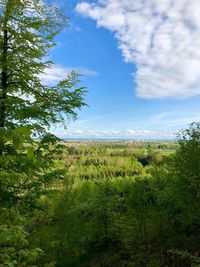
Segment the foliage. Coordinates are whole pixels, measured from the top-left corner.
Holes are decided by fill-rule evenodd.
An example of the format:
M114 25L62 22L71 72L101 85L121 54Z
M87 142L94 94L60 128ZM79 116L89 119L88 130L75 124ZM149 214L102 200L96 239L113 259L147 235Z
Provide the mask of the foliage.
M71 266L115 266L119 267L126 266L165 266L199 266L199 223L200 213L198 195L187 171L191 163L181 165L184 156L189 162L193 156L194 149L189 149L193 141L193 137L185 139L181 137L178 149L174 154L174 145L171 146L171 152L166 154L166 147L161 149L159 144L151 150L151 160L147 166L142 166L139 159L148 155L148 145L144 144L138 148L136 144L121 149L102 144L80 146L70 143L73 149L58 142L54 136L46 135L39 141L31 140L31 130L19 127L5 135L5 151L1 158L1 182L4 210L1 224L2 242L6 259L14 264L22 261L22 266L34 264L40 266ZM4 215L14 208L18 221L9 219ZM5 248L6 236L11 236L10 246ZM27 258L19 258L21 251L26 251ZM19 235L24 241L18 246ZM195 143L195 153L198 157L197 143ZM9 183L13 189L9 191ZM16 177L13 184L12 177ZM186 172L181 172L181 168Z
M28 0L24 1L16 0L0 0L0 71L1 75L0 84L0 127L8 130L21 126L26 126L33 131L34 134L41 134L45 132L46 128L55 123L64 122L64 115L69 116L76 117L76 108L80 109L84 105L83 96L85 89L76 87L77 81L77 75L73 72L64 79L56 84L51 86L43 83L41 74L45 75L46 68L53 68L53 62L44 59L48 57L49 50L55 45L54 38L66 24L66 19L59 9L52 5L48 5L42 1L36 0ZM0 148L2 153L4 142L0 137Z
M199 199L200 189L200 124L198 123L191 123L190 128L180 131L179 136L178 134L179 140L179 148L176 154L176 157L175 162L176 166L175 166L178 176L180 176L182 180L183 179L186 184L196 195Z
M40 217L48 221L50 214L46 217L44 199L54 195L58 190L65 171L58 159L62 154L63 147L59 139L47 131L52 124L64 122L64 117L76 118L76 111L84 105L83 96L85 89L76 85L78 81L77 75L73 72L64 79L56 84L50 85L45 84L42 78L47 68L53 68L53 63L47 59L49 50L55 45L54 38L66 24L66 19L59 9L40 0L0 0L0 266L54 266L54 262L49 262L48 265L40 265L40 259L44 252L38 247L34 247L29 241L29 237L36 220ZM37 136L38 140L32 138Z
M157 147L152 150L152 159L148 166L143 167L139 162L142 154L138 152L137 145L126 146L126 154L123 147L119 155L118 147L108 147L108 144L79 146L75 143L72 149L68 147L64 149L64 162L68 169L61 193L49 206L52 213L49 223L34 230L30 238L35 247L39 246L47 253L43 258L43 264L57 260L57 266L115 266L119 267L126 266L154 266L199 266L199 224L200 212L199 205L192 191L184 189L185 181L179 176L176 168L181 145L175 154L169 153L167 157L165 147L161 149ZM140 149L145 157L148 147L145 143ZM160 151L159 157L154 156ZM175 147L172 143L172 153ZM116 170L118 170L122 175L118 175ZM133 153L137 150L137 156ZM139 168L139 172L135 171Z
M21 216L13 209L1 209L0 223L0 245L1 249L0 254L0 266L35 266L35 262L36 262L38 257L43 254L42 250L38 248L30 248L27 237L29 236L25 229L23 225L23 221Z

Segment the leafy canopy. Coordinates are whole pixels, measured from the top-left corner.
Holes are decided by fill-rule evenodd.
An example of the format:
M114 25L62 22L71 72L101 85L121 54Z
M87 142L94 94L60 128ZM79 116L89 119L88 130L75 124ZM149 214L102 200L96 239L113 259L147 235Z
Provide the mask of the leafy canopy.
M52 124L64 121L64 115L76 117L76 108L80 109L84 105L83 96L85 92L84 88L77 88L77 75L73 73L69 75L63 80L52 86L43 83L39 75L44 73L46 68L51 68L53 64L48 58L49 50L55 45L54 38L66 24L67 20L59 9L40 0L0 0L0 128L12 128L20 126L27 126L32 129L36 133L40 133Z

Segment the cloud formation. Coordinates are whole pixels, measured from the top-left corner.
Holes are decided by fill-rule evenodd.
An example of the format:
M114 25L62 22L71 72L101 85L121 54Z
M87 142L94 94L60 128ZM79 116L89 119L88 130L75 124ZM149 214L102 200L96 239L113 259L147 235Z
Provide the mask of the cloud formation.
M50 68L45 69L44 73L40 74L39 76L41 80L42 80L44 84L53 85L60 81L61 80L67 77L67 75L74 71L79 74L87 76L97 76L98 74L97 72L86 68L80 68L76 67L74 68L70 67L66 67L59 65L55 64Z
M138 130L133 129L119 130L85 130L79 129L71 131L67 130L65 130L57 129L51 132L62 138L75 138L102 139L131 139L135 140L136 139L140 140L157 139L170 139L175 138L175 134L170 133L163 131L162 132L149 130L142 129Z
M177 98L185 98L200 95L200 5L199 0L115 0L98 0L94 3L84 2L80 2L76 7L77 12L96 21L98 27L103 27L115 33L115 37L118 41L118 46L121 50L125 61L136 64L137 70L134 76L136 84L136 96L148 99Z

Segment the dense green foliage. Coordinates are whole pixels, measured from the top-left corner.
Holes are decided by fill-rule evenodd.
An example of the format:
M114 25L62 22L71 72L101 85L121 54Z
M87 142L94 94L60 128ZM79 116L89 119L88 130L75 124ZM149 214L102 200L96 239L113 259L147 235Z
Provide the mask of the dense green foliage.
M53 39L66 24L66 19L58 9L39 0L0 0L0 127L4 129L14 129L20 126L25 126L32 130L33 134L39 134L44 135L47 128L56 123L64 122L64 115L75 117L77 108L81 108L84 104L83 99L84 89L77 87L77 75L73 73L61 81L54 85L50 86L44 83L41 79L41 74L45 73L46 68L53 68L53 64L49 59L49 51L55 44ZM0 152L2 155L4 148L4 140L0 131Z
M36 217L35 213L40 214L41 206L39 202L40 198L55 193L47 187L56 179L62 180L64 171L61 164L56 164L54 156L61 153L62 146L58 143L58 139L47 131L52 124L64 122L64 116L76 117L76 110L81 108L84 104L83 99L84 89L77 87L77 75L73 72L63 80L52 86L46 85L40 78L47 68L52 67L52 62L47 60L49 51L55 44L53 39L66 23L66 19L56 7L39 0L0 0L0 266L37 266L38 257L44 253L40 248L34 247L29 243L29 235L31 231L31 224ZM33 136L39 137L39 141L34 141ZM48 266L54 266L51 262Z
M187 267L200 265L199 252L200 229L199 186L198 174L200 147L200 133L199 124L194 124L188 129L180 132L178 143L123 143L119 142L97 143L59 142L55 137L49 136L45 141L33 141L30 137L31 132L23 128L17 128L14 135L6 131L7 145L12 147L12 155L5 154L1 156L0 175L1 179L0 254L0 266L84 266L88 267L99 266L121 267L126 266L146 266L150 267L163 266L180 266ZM9 142L9 138L16 141L13 143Z
M168 143L166 148L162 143L149 144L145 143L139 144L118 144L87 144L67 143L63 150L63 156L57 156L54 160L59 168L64 168L67 173L63 172L61 180L55 180L46 186L46 193L42 192L36 201L38 205L32 212L32 216L26 221L25 229L29 231L29 237L26 241L30 243L28 253L32 253L32 249L38 248L42 251L36 249L38 259L37 266L44 266L54 263L58 266L150 266L199 266L200 262L198 257L199 247L199 223L200 213L198 195L193 187L187 185L193 181L181 173L182 159L188 156L183 168L190 165L190 161L193 155L189 149L193 143L195 150L197 144L193 142L193 132L199 129L195 126L190 128L189 139L181 138L176 152L177 145ZM151 155L148 154L151 146ZM184 138L187 132L183 132ZM200 142L200 131L199 136L198 142ZM148 162L143 160L148 158Z

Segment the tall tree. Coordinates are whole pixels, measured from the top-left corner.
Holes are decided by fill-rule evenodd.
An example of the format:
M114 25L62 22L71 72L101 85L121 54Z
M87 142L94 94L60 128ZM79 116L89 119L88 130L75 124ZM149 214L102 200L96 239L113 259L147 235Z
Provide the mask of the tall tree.
M0 0L0 130L4 129L15 129L16 126L28 126L36 133L40 133L52 124L60 122L64 120L63 115L76 116L76 108L81 108L84 104L83 98L84 92L84 88L76 88L77 76L73 73L53 86L49 86L43 83L40 78L40 74L44 73L46 68L52 67L52 61L46 60L49 50L55 45L54 38L66 24L67 20L58 8L40 0ZM4 141L0 133L0 154L2 154Z

